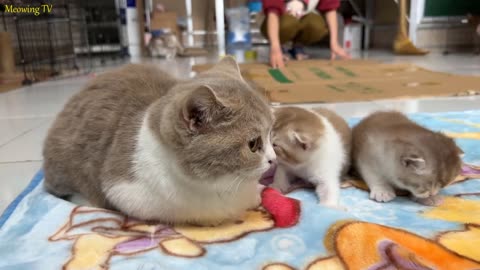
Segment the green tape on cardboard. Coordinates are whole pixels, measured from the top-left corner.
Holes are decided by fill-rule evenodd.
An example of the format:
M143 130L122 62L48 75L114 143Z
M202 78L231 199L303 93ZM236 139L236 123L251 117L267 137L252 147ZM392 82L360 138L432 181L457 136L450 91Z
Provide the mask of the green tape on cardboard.
M309 69L311 71L317 76L323 79L332 79L332 76L331 76L327 73L320 69L315 67L313 67Z
M293 74L295 77L295 79L300 79L300 76L299 75L295 70L289 69L289 72Z
M327 87L337 92L345 92L345 89L343 89L334 85L327 85Z
M356 74L350 70L340 66L337 66L336 69L341 72L350 77L356 77Z
M268 71L269 73L277 82L282 83L292 83L292 81L287 78L280 70L276 69L269 69Z

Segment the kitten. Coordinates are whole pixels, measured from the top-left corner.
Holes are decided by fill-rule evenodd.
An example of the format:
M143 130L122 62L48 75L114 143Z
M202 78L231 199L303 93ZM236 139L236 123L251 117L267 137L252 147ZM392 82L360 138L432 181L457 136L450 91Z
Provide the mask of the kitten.
M351 131L346 121L332 111L324 109L309 110L297 107L283 107L274 109L275 122L272 131L272 141L274 149L277 155L279 164L275 176L273 186L283 192L287 192L290 187L290 182L297 177L307 181L316 186L316 192L322 205L334 207L338 206L340 183L341 177L346 174L349 166L351 143Z
M171 223L217 224L223 221L239 218L245 210L258 206L260 199L257 189L258 180L276 159L270 142L269 135L273 122L273 115L266 101L242 79L237 63L230 57L226 57L213 68L189 80L178 80L152 66L142 65L128 65L117 70L100 75L67 103L50 130L44 146L45 188L57 196L67 196L77 192L83 195L95 206L115 209L135 218Z
M366 118L353 128L353 145L352 154L354 167L370 188L370 198L379 202L387 202L392 200L396 197L395 190L399 189L409 191L414 199L420 203L428 205L438 205L442 199L437 195L440 189L450 183L459 174L461 166L460 151L453 140L440 133L431 131L413 122L401 113L395 112L377 112Z

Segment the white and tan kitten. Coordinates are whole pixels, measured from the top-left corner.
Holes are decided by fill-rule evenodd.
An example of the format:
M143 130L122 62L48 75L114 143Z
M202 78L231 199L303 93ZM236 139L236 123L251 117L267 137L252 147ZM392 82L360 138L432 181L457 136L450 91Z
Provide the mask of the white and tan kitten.
M441 188L453 181L460 171L461 165L460 155L462 153L453 140L440 133L431 131L415 123L399 112L377 112L362 120L358 125L353 128L353 138L352 155L354 167L370 188L370 198L379 202L387 202L393 200L396 196L395 190L405 190L411 193L414 200L426 205L438 205L442 199L437 195Z
M315 185L320 204L333 207L338 206L341 177L348 171L350 161L351 131L345 120L330 110L322 109L309 110L297 107L282 107L274 109L275 122L272 131L272 141L279 163L272 186L283 192L289 191L291 181L298 177Z
M88 199L93 205L118 210L135 218L171 223L216 224L226 220L240 218L247 209L258 206L260 199L257 190L258 179L271 165L275 158L269 135L273 122L273 116L267 102L242 79L238 66L232 58L226 57L213 68L190 80L178 80L153 66L139 65L127 65L117 70L100 75L67 103L51 128L44 147L45 188L59 197L79 193Z

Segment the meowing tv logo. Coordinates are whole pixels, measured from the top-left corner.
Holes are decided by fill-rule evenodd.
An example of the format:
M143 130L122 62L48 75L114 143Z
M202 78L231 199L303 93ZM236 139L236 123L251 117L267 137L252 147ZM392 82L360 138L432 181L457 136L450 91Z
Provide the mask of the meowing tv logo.
M35 6L31 5L22 5L24 6L9 4L5 4L0 6L0 10L6 13L15 14L31 14L35 16L38 16L42 14L47 14L51 13L53 9L53 5L49 4L43 4Z

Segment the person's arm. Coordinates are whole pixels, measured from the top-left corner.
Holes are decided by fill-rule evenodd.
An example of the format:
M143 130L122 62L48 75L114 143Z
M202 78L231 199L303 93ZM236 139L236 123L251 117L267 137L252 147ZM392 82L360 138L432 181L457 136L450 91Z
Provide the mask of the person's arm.
M282 51L279 36L279 17L277 13L273 12L269 12L267 16L267 29L268 37L270 44L270 63L273 68L280 68L284 67L284 64Z
M337 14L336 10L330 10L325 13L326 20L328 25L330 35L330 39L331 59L333 60L338 56L343 59L347 59L351 56L346 52L345 51L339 43L338 40L338 29Z

